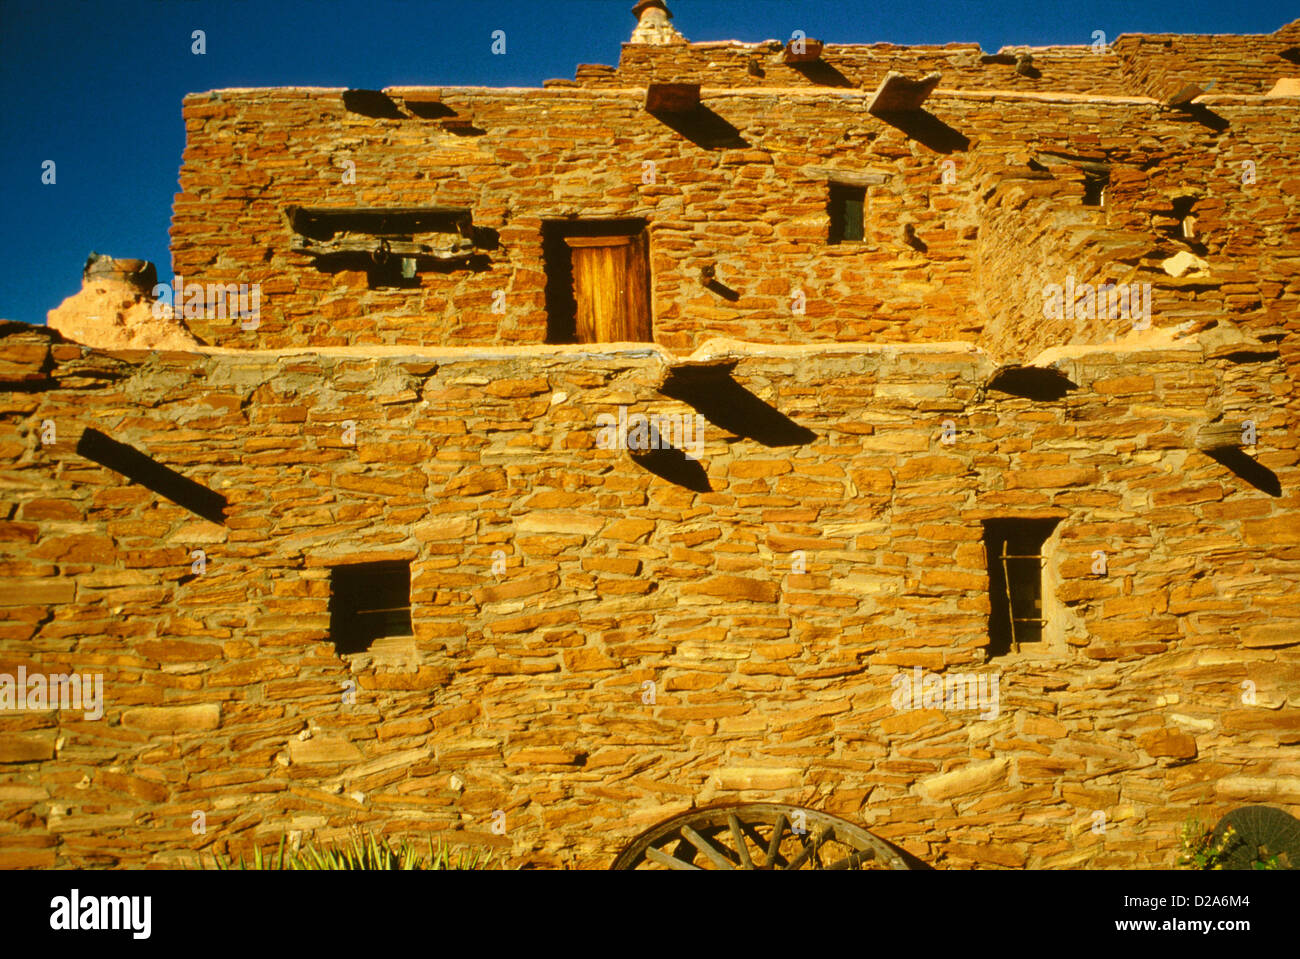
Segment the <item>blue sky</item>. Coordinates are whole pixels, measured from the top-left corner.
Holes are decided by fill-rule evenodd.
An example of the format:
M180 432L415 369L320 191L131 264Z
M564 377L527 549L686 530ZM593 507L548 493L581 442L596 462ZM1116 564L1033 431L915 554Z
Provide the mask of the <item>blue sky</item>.
M0 318L43 324L47 312L80 287L80 270L89 251L153 260L163 281L171 276L168 231L184 139L180 102L186 93L224 87L297 85L375 88L398 84L539 86L548 77L572 78L576 63L615 63L635 23L627 0L121 0L0 0L0 167L5 227L0 233ZM1125 32L1268 33L1300 15L1294 0L1253 0L1224 4L1027 0L985 4L955 0L886 4L873 0L668 0L678 28L691 40L788 38L795 29L828 42L979 43L987 51L1008 44L1088 43L1099 28L1111 39ZM491 54L491 33L506 31L506 55ZM206 53L192 54L194 30L205 31ZM43 163L55 161L55 184L42 184Z

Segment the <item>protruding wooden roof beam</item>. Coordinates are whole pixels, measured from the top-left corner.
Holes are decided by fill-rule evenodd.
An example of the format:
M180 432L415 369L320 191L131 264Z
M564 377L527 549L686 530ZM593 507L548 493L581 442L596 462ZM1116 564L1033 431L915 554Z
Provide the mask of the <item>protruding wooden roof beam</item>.
M1163 101L1163 106L1169 108L1186 108L1198 97L1209 91L1216 84L1212 82L1203 87L1195 83L1189 83L1183 86Z
M672 114L690 113L699 107L701 85L697 83L679 83L653 82L648 85L645 105L645 109L652 114L667 113Z
M824 46L821 40L803 38L793 39L786 43L782 62L789 64L814 62L820 59Z
M1238 422L1215 422L1201 425L1193 435L1193 444L1196 449L1204 451L1239 449L1243 446L1243 425Z
M925 101L938 85L942 75L938 72L931 73L920 80L912 80L895 71L890 71L886 75L868 103L867 110L874 115L915 112L920 110Z

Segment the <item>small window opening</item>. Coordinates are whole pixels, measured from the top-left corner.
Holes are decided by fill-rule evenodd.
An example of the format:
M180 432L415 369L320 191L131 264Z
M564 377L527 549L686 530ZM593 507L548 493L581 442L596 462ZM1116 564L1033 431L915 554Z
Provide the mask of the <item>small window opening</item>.
M1103 174L1089 173L1085 176L1083 205L1089 206L1104 207L1105 191L1108 184L1108 176Z
M830 183L828 210L830 215L830 228L828 242L833 245L845 242L858 242L864 239L865 188L836 183Z
M377 638L413 635L410 600L410 563L405 561L378 561L331 568L330 635L339 654L365 652Z
M997 519L984 523L984 541L988 564L990 605L988 654L990 658L1018 652L1024 647L1042 648L1044 632L1044 545L1058 523L1058 519Z
M1172 216L1180 222L1180 233L1183 239L1195 239L1195 217L1190 214L1197 198L1193 196L1183 196L1172 199Z
M1171 239L1182 242L1199 254L1206 252L1203 240L1197 233L1196 227L1197 219L1193 214L1193 210L1199 198L1195 195L1183 195L1172 198L1167 212L1162 213L1159 230Z

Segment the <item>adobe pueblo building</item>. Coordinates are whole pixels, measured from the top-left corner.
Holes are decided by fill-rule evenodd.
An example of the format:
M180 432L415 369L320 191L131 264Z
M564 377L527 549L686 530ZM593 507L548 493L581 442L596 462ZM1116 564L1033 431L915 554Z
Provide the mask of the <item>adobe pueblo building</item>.
M937 867L1169 867L1183 821L1254 803L1300 811L1300 477L1296 453L1300 348L1300 21L1259 36L1122 36L1110 44L1004 49L685 41L662 3L646 1L617 68L589 65L542 88L228 89L186 97L187 144L174 209L172 275L142 298L159 324L185 322L194 345L163 350L107 349L19 323L3 326L3 669L27 707L0 710L0 866L175 865L300 835L329 840L355 827L497 846L516 865L605 867L642 831L689 810L731 803L780 803L838 817ZM101 710L33 699L32 676L102 677Z

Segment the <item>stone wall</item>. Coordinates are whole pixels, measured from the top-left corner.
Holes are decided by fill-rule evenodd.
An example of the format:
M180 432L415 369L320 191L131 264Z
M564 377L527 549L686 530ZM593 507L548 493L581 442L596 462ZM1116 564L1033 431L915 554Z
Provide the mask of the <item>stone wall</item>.
M867 45L825 44L819 61L807 64L785 64L783 41L747 44L732 41L668 47L624 44L617 69L592 65L580 66L575 77L582 86L628 86L655 82L695 82L711 87L840 87L873 91L890 70L914 77L938 71L944 76L940 86L952 89L1072 92L1099 95L1131 95L1132 86L1124 79L1119 58L1111 53L1097 55L1088 45L1006 49L1030 53L1036 76L1016 72L1015 63L981 62L983 53L977 44L954 43L942 46L902 46L885 43Z
M1068 276L1154 284L1154 325L1173 326L1224 314L1261 331L1293 321L1297 293L1296 206L1294 99L1211 95L1196 113L1167 110L1144 98L1074 93L1068 83L991 92L961 75L927 102L927 115L901 127L864 112L873 87L706 87L701 117L675 127L645 112L642 62L677 80L693 77L692 57L740 57L743 48L627 47L618 85L526 90L389 88L389 118L349 110L342 90L224 90L186 97L187 144L172 230L174 271L190 283L261 283L261 325L247 330L234 318L186 317L191 328L206 344L253 349L358 345L429 346L542 343L547 337L544 222L578 219L639 219L648 223L654 341L683 354L715 335L760 342L978 342L996 356L1024 360L1048 346L1118 335L1111 323L1072 327L1043 322L1041 288ZM373 288L364 268L319 270L307 255L292 252L287 207L423 205L467 206L486 239L482 261L462 268L422 272L410 288ZM867 183L865 241L828 246L828 181L839 176ZM1104 206L1085 207L1079 160L1111 165ZM1210 275L1170 279L1160 263L1190 248L1206 257ZM1198 247L1184 241L1171 203L1178 196L1194 197ZM706 287L701 270L712 266L722 289ZM1273 38L1238 38L1259 48L1284 42ZM963 46L933 55L973 57Z
M1152 284L1152 326L1176 327L1224 318L1266 337L1296 331L1300 290L1296 278L1300 263L1300 180L1292 174L1286 152L1293 148L1289 122L1293 101L1214 98L1207 108L1230 123L1230 134L1152 107L1125 107L1104 103L1050 105L990 99L979 118L989 140L1003 143L1032 128L1037 135L1018 143L1016 152L977 154L963 170L972 180L980 218L978 250L981 308L987 319L977 342L995 355L1021 359L1058 344L1107 342L1124 334L1133 324L1103 315L1087 321L1045 320L1042 310L1044 286L1074 275L1078 281ZM1102 205L1084 206L1084 171L1064 157L1110 166ZM1208 269L1174 278L1163 267L1164 261L1189 248L1198 249ZM1189 197L1196 248L1183 238L1173 201Z
M1 447L8 516L0 526L0 671L103 673L105 710L98 722L69 711L0 713L0 866L181 865L199 854L272 842L285 830L336 836L353 824L501 846L516 864L604 866L638 830L692 804L724 799L798 802L854 819L938 866L1169 866L1182 820L1261 800L1300 810L1300 683L1296 437L1281 406L1290 381L1278 360L1208 335L1147 347L1077 348L1053 362L1078 387L1059 400L1028 400L989 386L996 364L969 345L747 347L717 342L695 358L735 361L734 383L813 434L792 440L779 415L711 408L699 465L711 490L697 493L595 443L599 412L693 410L657 391L672 356L657 349L318 350L313 352L97 353L16 324L4 329ZM1060 637L1041 651L982 662L990 600L980 522L999 515L1061 519L1049 562ZM411 561L413 634L344 658L328 638L329 567L384 557ZM77 434L91 425L228 498L225 524L210 523L77 454ZM891 677L909 671L1000 673L1000 715L891 706ZM1190 432L1218 413L1256 418L1260 442L1248 452L1281 483L1273 496L1191 447ZM1107 575L1093 573L1096 549L1109 554ZM207 569L195 576L192 550L205 550ZM506 835L490 831L496 810L505 813Z
M1296 62L1280 55L1297 44L1296 21L1270 35L1180 35L1172 34L1124 35L1113 45L1126 81L1133 92L1163 99L1171 96L1190 83L1206 89L1213 81L1215 93L1263 94L1268 92L1279 79L1296 76Z
M694 82L717 87L760 87L839 86L874 90L891 69L914 77L936 71L943 74L942 86L953 89L1092 94L1098 96L1148 96L1163 100L1191 82L1207 87L1212 80L1216 93L1265 94L1282 78L1295 76L1296 60L1281 56L1300 40L1299 20L1270 34L1246 35L1126 34L1112 40L1104 54L1094 50L1092 37L1082 38L1079 45L1034 47L1011 45L998 52L1004 55L1030 54L1032 70L1018 70L1014 62L981 62L986 55L977 44L954 43L941 46L900 46L892 44L825 44L818 63L785 64L783 40L749 44L732 41L666 46L624 44L617 69L594 64L578 67L576 82L585 86L645 84L651 82Z

